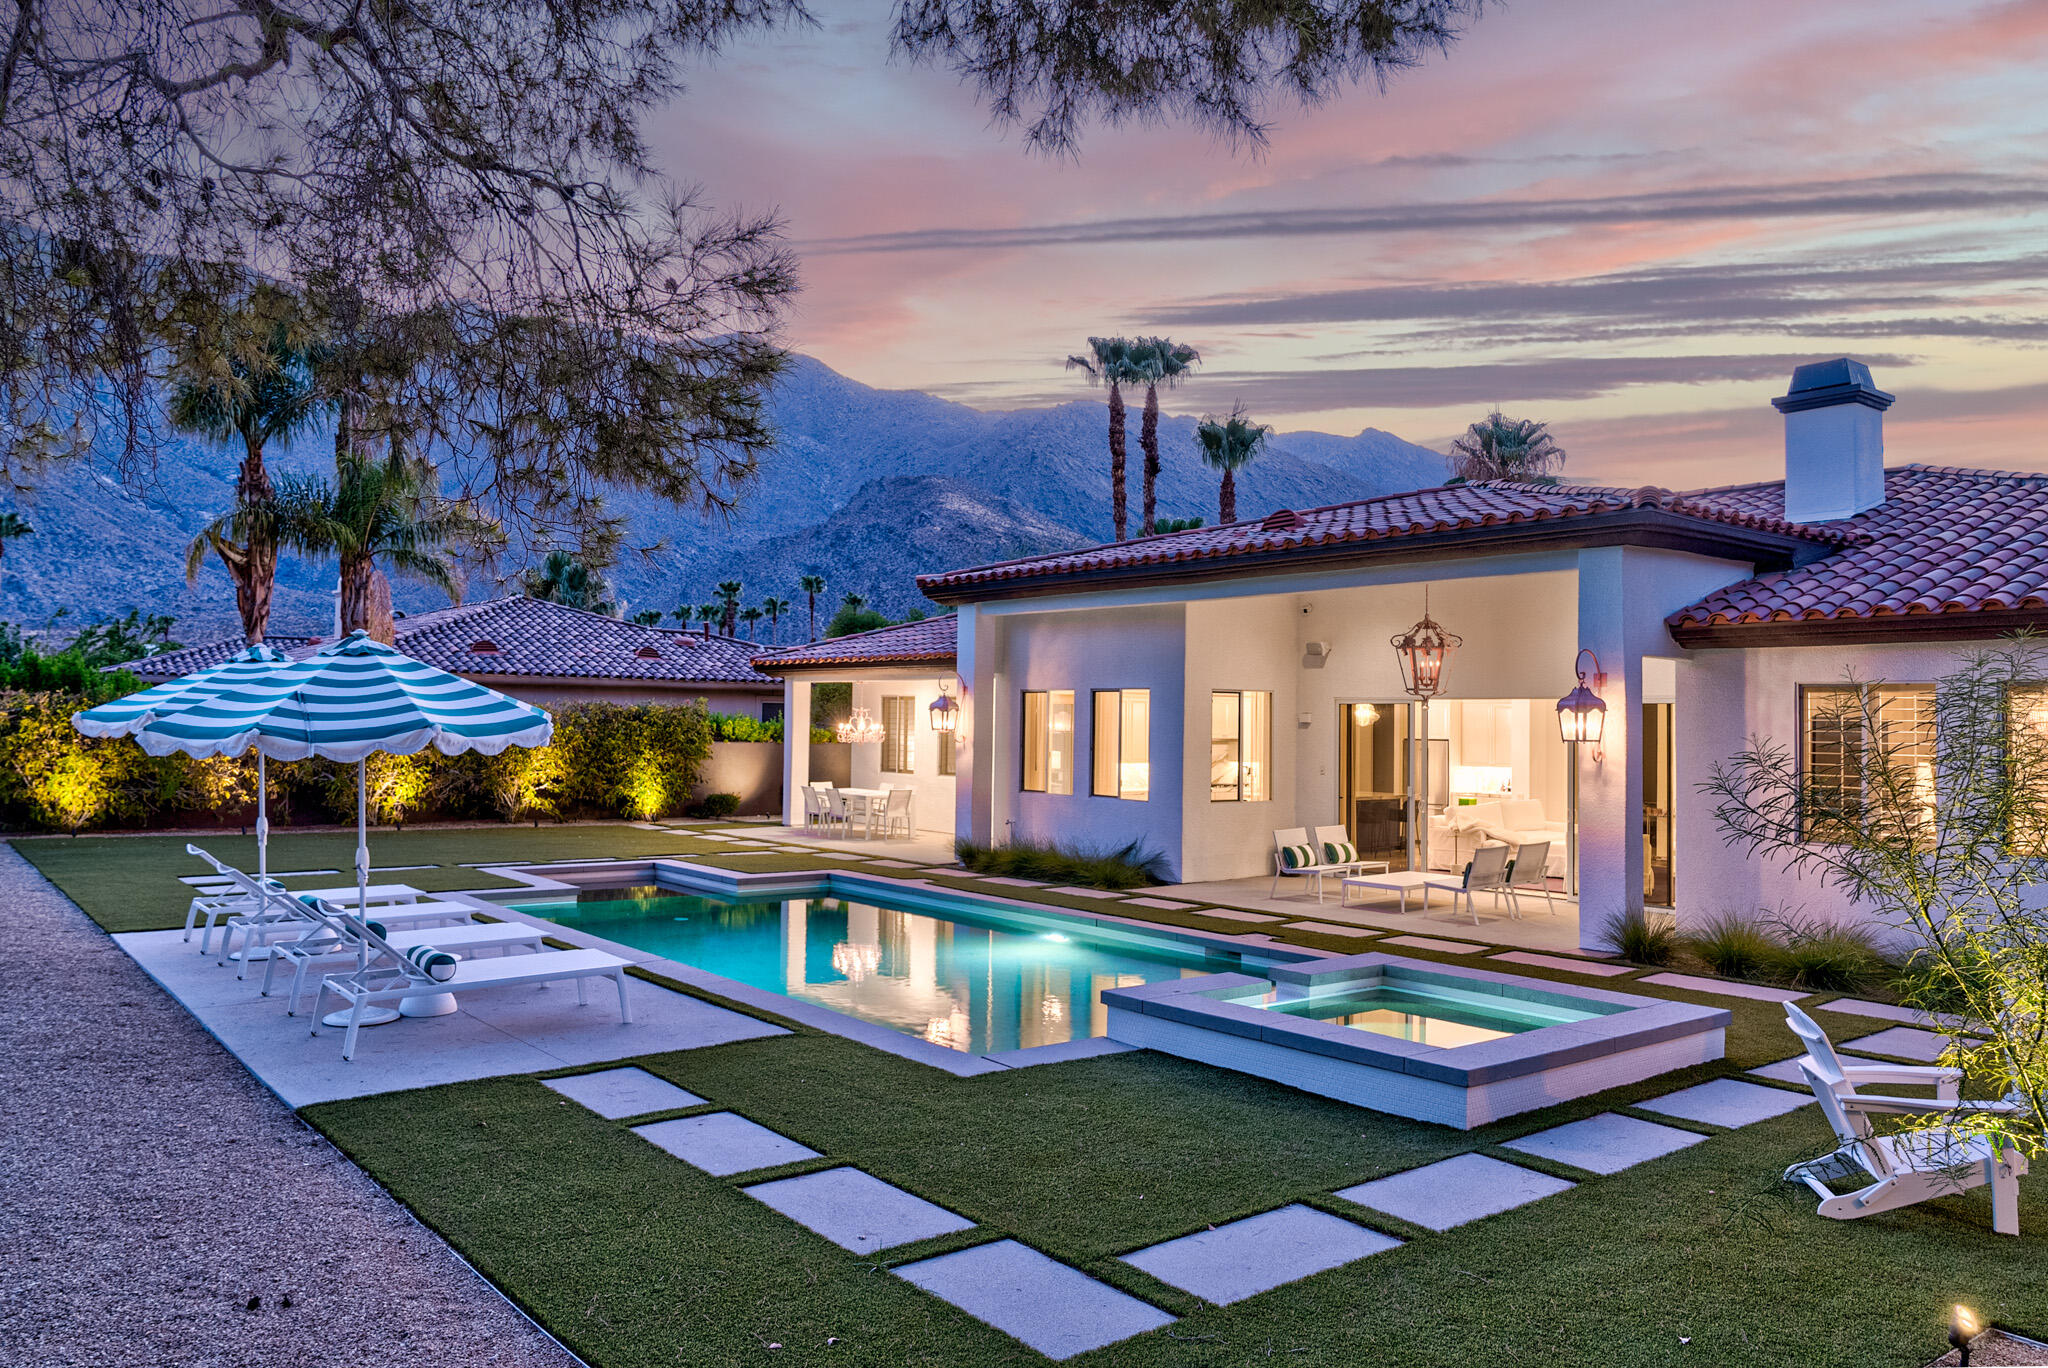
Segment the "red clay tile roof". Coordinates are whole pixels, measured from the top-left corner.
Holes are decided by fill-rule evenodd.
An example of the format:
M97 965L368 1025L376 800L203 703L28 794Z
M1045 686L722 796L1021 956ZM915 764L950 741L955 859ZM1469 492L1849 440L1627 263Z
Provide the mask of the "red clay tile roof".
M689 685L712 684L775 688L777 682L752 668L750 660L761 644L730 637L649 627L521 596L480 602L408 616L396 622L396 646L405 653L443 669L467 676L551 677ZM126 666L145 679L171 678L224 658L242 644L238 638L152 657ZM286 648L296 655L312 650L318 639L292 638Z
M247 644L243 637L236 636L161 653L107 668L133 673L145 681L154 682L174 678L223 663ZM266 634L263 641L266 645L288 652L296 648L315 644L321 639L304 635Z
M950 667L956 658L957 616L949 614L825 640L754 658L753 664L765 673L774 674L793 668L920 663L942 664Z
M1887 469L1885 504L1828 526L1862 533L1860 541L1823 560L1733 584L1672 615L1666 622L1681 641L1705 631L1800 622L1881 622L1976 613L2048 610L2048 475L1916 464ZM1686 497L1764 517L1783 516L1782 481L1694 492Z
M1855 530L1814 528L1786 522L1780 509L1770 512L1649 487L1636 489L1488 482L1421 490L1308 510L1280 510L1258 521L1239 522L919 577L923 592L967 591L1007 581L1061 578L1163 565L1206 570L1204 563L1244 556L1281 554L1379 542L1468 529L1538 525L1646 509L1703 522L1766 532L1836 547L1856 540Z

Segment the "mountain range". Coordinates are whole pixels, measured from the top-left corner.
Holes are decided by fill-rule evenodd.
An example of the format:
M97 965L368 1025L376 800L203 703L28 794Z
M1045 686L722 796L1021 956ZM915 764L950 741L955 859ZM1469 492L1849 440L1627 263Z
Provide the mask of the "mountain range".
M852 381L812 358L797 356L775 387L768 408L779 439L737 514L721 523L640 495L615 495L607 503L627 518L626 549L610 577L628 609L668 609L707 601L719 581L739 578L749 604L772 594L803 606L797 577L822 573L831 606L851 590L893 617L925 604L914 585L918 573L1099 543L1111 538L1106 406L1099 397L1045 408L987 412L915 391L880 390ZM175 615L177 636L189 643L233 632L233 594L224 573L209 560L191 586L183 578L184 547L231 496L235 456L190 438L172 438L158 449L153 471L139 481L117 481L102 465L86 462L50 469L17 502L35 535L9 543L0 564L0 615L33 630L67 608L70 624L136 609ZM1305 508L1439 483L1447 473L1443 456L1375 428L1351 437L1305 431L1277 435L1237 482L1240 517L1259 517L1277 507ZM1159 516L1216 518L1216 477L1196 456L1193 416L1166 415L1160 421ZM332 563L286 555L279 566L272 630L320 633L332 626ZM331 462L332 436L315 430L273 456L276 470L322 469ZM399 582L393 596L400 610L421 611L446 602L436 591ZM1129 434L1130 517L1137 528L1141 460L1134 403ZM505 592L493 583L472 582L471 596ZM804 624L784 622L781 637L793 640Z

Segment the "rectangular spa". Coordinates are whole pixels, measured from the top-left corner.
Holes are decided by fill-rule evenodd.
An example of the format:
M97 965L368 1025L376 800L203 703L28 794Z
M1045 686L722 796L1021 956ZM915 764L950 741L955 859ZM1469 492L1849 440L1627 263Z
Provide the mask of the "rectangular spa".
M1374 953L1272 967L1257 975L1229 972L1106 990L1107 1034L1117 1041L1258 1076L1371 1109L1462 1129L1723 1057L1727 1010Z

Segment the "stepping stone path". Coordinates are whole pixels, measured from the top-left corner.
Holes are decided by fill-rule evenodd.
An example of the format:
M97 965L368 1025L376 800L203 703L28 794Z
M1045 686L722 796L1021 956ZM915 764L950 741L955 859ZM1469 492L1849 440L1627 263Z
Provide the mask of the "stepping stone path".
M1929 1031L1900 1026L1858 1038L1851 1042L1858 1051L1897 1057L1924 1063L1936 1063L1950 1042L1950 1037Z
M1149 897L1140 897L1127 899L1128 905L1165 910L1187 910L1193 908L1196 904Z
M1606 1176L1647 1161L1699 1143L1707 1137L1700 1134L1609 1113L1604 1113L1505 1143L1504 1147Z
M1316 1273L1400 1246L1401 1241L1313 1208L1294 1204L1153 1246L1122 1257L1123 1261L1208 1302L1226 1305Z
M665 1121L632 1128L635 1133L693 1166L718 1177L821 1157L816 1151L729 1111Z
M1635 1105L1642 1109L1693 1121L1733 1128L1749 1125L1812 1104L1811 1096L1728 1078L1722 1078Z
M1521 951L1490 956L1491 960L1539 967L1599 977L1611 977L1631 972L1629 966L1603 963Z
M1007 1239L895 1268L893 1273L1052 1359L1061 1360L1173 1323L1175 1318L1016 1241Z
M973 1222L850 1166L771 1182L742 1189L750 1196L849 1251L865 1254L919 1240L973 1228Z
M1345 937L1372 937L1380 934L1380 929L1312 921L1300 921L1288 924L1287 930Z
M704 1099L636 1067L626 1067L544 1081L545 1086L609 1119L702 1105Z
M1569 1181L1478 1154L1466 1154L1338 1191L1336 1196L1438 1232L1527 1204L1577 1186Z
M1796 1001L1809 995L1801 991L1773 988L1676 973L1661 973L1645 977L1640 982L1684 989L1707 994L1781 1003Z
M1064 886L1051 888L1049 891L1053 893L1096 899L1110 899L1121 900L1124 896L1121 892L1094 888Z
M1046 882L1022 878L1005 876L983 878L981 882L1005 886L1031 888L1040 888L1049 886Z
M1941 1017L1908 1007L1849 999L1839 999L1818 1005L1812 1010L1835 1012L1922 1027L1936 1025L1973 1031L1982 1031L1981 1027L1967 1023L1957 1016Z
M1751 1076L1807 1087L1807 1082L1799 1064L1805 1056L1796 1057L1747 1071ZM1844 1053L1840 1055L1845 1063L1877 1063L1878 1061L1864 1059Z
M1193 915L1201 917L1248 923L1272 923L1284 920L1282 917L1234 909L1206 907L1195 909Z
M913 869L921 867L905 861L876 859L865 862L874 867L897 869Z
M1400 945L1446 953L1465 954L1479 952L1487 947L1481 945L1443 940L1429 937L1404 935L1387 937L1383 945Z

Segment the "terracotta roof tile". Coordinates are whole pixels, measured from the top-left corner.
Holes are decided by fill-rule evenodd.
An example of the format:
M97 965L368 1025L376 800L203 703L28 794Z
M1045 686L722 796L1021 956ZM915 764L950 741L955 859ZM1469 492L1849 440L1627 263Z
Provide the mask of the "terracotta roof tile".
M1786 522L1781 511L1734 501L1711 501L1650 486L1635 489L1489 482L1426 489L1308 510L1279 510L1263 518L918 577L924 592L970 589L1005 581L1048 579L1151 566L1188 566L1241 556L1279 554L1455 531L1464 528L1528 525L1648 508L1713 523L1766 531L1840 547L1861 536L1851 528L1812 528Z
M753 664L768 675L792 668L910 663L953 664L956 656L957 616L948 614L810 643L754 658Z
M1736 627L1770 622L1864 620L2048 608L2048 475L1917 464L1887 469L1885 504L1827 527L1860 533L1855 542L1823 560L1726 586L1667 619L1672 630ZM1729 507L1760 517L1783 516L1782 481L1692 492L1686 499Z

